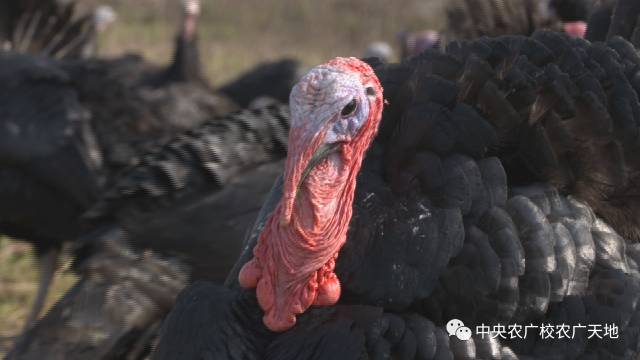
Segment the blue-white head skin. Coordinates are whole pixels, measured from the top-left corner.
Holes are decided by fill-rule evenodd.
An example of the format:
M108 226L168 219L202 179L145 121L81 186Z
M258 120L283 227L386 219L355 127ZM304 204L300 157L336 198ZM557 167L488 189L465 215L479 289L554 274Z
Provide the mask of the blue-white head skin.
M381 117L383 105L382 88L372 69L366 63L354 58L337 58L325 64L315 67L294 86L290 95L291 127L289 138L289 154L285 168L285 217L282 221L287 222L290 217L293 203L299 187L306 179L310 172L320 161L342 149L342 156L335 160L350 161L344 157L359 153L364 154L376 133Z

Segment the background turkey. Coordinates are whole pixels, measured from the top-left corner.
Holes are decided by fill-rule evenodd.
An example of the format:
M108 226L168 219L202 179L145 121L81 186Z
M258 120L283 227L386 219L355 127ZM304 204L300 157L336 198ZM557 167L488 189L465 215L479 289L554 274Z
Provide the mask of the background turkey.
M56 61L50 58L7 52L0 54L2 93L0 115L3 152L0 168L2 187L0 194L3 206L0 212L0 231L4 234L34 243L39 261L40 288L26 324L30 324L36 319L46 295L62 244L81 235L80 217L98 197L98 193L122 170L141 161L141 155L160 143L168 141L175 133L198 125L237 108L233 101L213 90L201 74L197 50L195 27L199 9L197 1L186 1L183 5L184 14L172 63L166 68L150 64L135 55L112 59L84 59ZM240 81L254 85L266 80L283 88L295 78L296 62L291 62L283 70L277 69L284 77L279 83L274 80L273 71L260 72L259 79L248 74ZM237 90L241 87L231 82L228 86ZM255 96L270 95L253 90Z
M447 7L447 24L446 37L450 40L457 40L474 39L483 36L518 35L531 35L534 31L544 29L561 31L565 28L563 24L581 21L585 22L588 18L593 4L593 0L553 0L549 1L523 0L512 1L496 0L477 1L457 0Z
M115 184L90 213L86 232L78 244L76 270L82 279L18 344L10 356L19 359L35 359L45 352L52 358L69 359L90 357L97 358L110 358L114 353L133 358L148 353L150 343L179 291L192 279L208 279L222 283L241 251L243 237L255 219L265 196L282 168L281 159L285 156L289 114L287 106L261 101L255 107L208 121L196 128L177 135L171 140L141 158L141 163L124 171ZM118 305L122 300L131 305L125 307Z
M259 100L247 109L207 121L198 127L179 134L144 156L141 163L124 171L118 178L116 183L102 195L100 201L85 216L91 228L107 228L107 234L115 224L126 233L128 243L139 249L149 248L159 253L177 256L190 266L194 278L204 278L223 282L241 250L243 236L254 220L274 180L281 171L281 163L286 154L289 123L289 108L275 101ZM87 245L91 246L95 234L89 233Z
M25 0L21 1L4 1L0 6L0 43L3 49L42 55L57 58L78 58L91 56L95 54L97 32L104 30L114 20L114 14L105 7L96 9L95 13L78 11L76 1L50 0Z
M154 358L267 358L276 359L335 358L355 359L380 358L634 358L638 355L640 312L637 308L640 282L638 250L638 151L640 107L636 79L640 59L630 42L614 36L605 44L594 44L555 33L539 32L528 38L513 36L452 43L445 54L430 52L403 64L374 66L389 104L383 115L382 124L359 175L348 239L337 260L336 269L343 292L338 306L313 308L300 315L297 324L285 333L269 332L262 323L263 309L282 300L262 298L259 307L254 291L238 288L238 270L253 256L252 251L267 219L283 195L283 182L278 183L263 209L235 271L228 276L228 288L200 282L184 290L164 327ZM453 316L473 329L480 324L613 324L620 330L617 338L600 339L580 330L571 341L528 338L524 341L475 338L459 342L442 328ZM632 34L637 27L638 11L618 11L611 24L624 25L617 33ZM293 132L288 154L304 152L309 143L298 143ZM342 106L350 100L322 92L322 81L317 82L320 93ZM326 109L322 98L309 99L314 108ZM336 108L348 120L360 112ZM632 9L634 2L622 0L617 6ZM262 283L262 294L271 292L271 283ZM284 183L286 192L297 185Z
M435 48L444 48L449 41L458 40L470 40L485 36L516 35L531 35L534 31L545 29L565 32L575 37L585 37L586 24L594 5L594 0L518 0L514 1L494 0L456 0L446 4L446 26L442 32L427 30L401 33L399 37L401 48L401 57L406 58L417 55L428 49Z

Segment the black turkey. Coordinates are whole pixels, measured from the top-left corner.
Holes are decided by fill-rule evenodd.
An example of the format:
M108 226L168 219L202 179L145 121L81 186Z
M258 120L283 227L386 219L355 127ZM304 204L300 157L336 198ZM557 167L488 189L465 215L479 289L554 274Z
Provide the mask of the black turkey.
M181 171L191 166L193 173L188 186L200 186L199 193L215 193L238 171L244 171L266 159L264 155L250 153L254 150L261 151L260 144L248 144L242 149L232 149L240 138L263 133L246 129L245 125L256 129L265 124L287 128L286 108L263 105L270 101L265 96L283 97L297 77L298 63L290 60L259 67L225 85L224 89L239 100L263 104L262 108L230 117L236 121L221 121L227 125L212 125L220 115L238 108L234 101L215 91L203 77L198 56L196 23L200 10L198 0L183 1L184 15L177 38L173 62L166 68L149 64L136 54L114 59L91 59L55 61L49 58L12 53L0 53L1 102L0 121L3 125L3 155L0 164L0 180L4 186L0 198L5 206L0 208L0 233L34 243L39 261L40 283L37 296L26 324L31 326L40 311L63 243L80 238L95 229L96 223L82 221L81 217L105 189L115 183L128 188L171 185L171 181L161 184L156 171L166 165L166 159L148 159L144 154L169 141L179 132L207 123L202 127L172 141L170 146L184 152L167 155L183 162ZM251 222L275 174L271 168L255 170L266 187L244 184L249 189L243 194L256 203L242 203L237 213L216 210L220 217L201 219L199 223L209 225L212 233L228 230L230 247L218 249L223 262L217 264L197 256L190 259L199 263L193 267L208 279L223 279L237 255L245 225ZM182 203L181 211L164 213L173 223L154 222L148 215L139 225L131 221L129 231L136 235L139 244L153 248L164 254L192 253L197 247L178 242L165 230L185 225L180 221L198 212ZM150 169L140 178L123 176L127 184L117 183L122 171L139 164ZM75 245L81 258L99 253L104 246ZM268 161L273 162L284 156L282 141L274 140L272 156ZM207 247L206 229L186 228L201 236L194 241ZM185 191L184 184L174 184L177 188L166 188L172 198ZM225 140L214 147L207 141L216 141L220 135ZM136 199L126 201L127 211L141 195L136 193ZM220 158L228 150L232 158ZM111 225L115 218L100 221ZM116 210L110 208L109 216L116 216ZM229 131L234 137L217 134ZM120 219L124 218L124 210L117 213ZM150 195L162 197L156 190ZM218 199L206 199L215 205ZM215 252L211 248L199 254ZM171 213L184 216L172 218Z
M4 124L5 152L0 171L5 192L0 191L0 197L4 204L22 204L1 209L0 231L16 238L34 242L40 264L40 287L27 324L31 324L37 317L56 266L57 257L63 242L79 238L95 225L82 224L80 217L97 199L100 192L113 184L124 169L145 162L143 155L158 146L171 140L176 133L192 128L237 108L234 102L211 88L199 71L194 23L198 8L189 8L195 1L185 2L185 17L177 40L174 61L167 68L151 65L134 55L108 60L95 59L54 62L49 59L11 53L0 54L3 105L0 120ZM282 98L297 77L298 63L291 59L270 65L260 66L222 87L239 101L266 104L269 96ZM224 277L239 248L226 249L230 254L227 263L220 265L220 277ZM201 182L213 191L227 180L211 178ZM165 242L158 238L159 250L168 251L177 244L169 236ZM271 111L276 117L286 120L286 111L276 105ZM253 115L242 115L245 119L262 120L261 110L255 110ZM255 202L270 188L250 188L256 193ZM148 240L155 230L167 236L159 227L144 233ZM224 159L215 158L214 162L239 161L236 165L241 166L240 159ZM246 221L252 221L251 212L239 215ZM200 136L197 132L216 125L206 125L189 136ZM219 157L205 152L194 155L197 161L201 155ZM268 185L273 177L266 173L265 178ZM237 131L244 130L243 125L234 125ZM135 184L135 179L129 179L129 185ZM176 140L173 144L188 145ZM31 146L38 141L40 148ZM226 145L236 146L228 140Z
M222 283L242 249L242 239L253 222L274 180L282 170L282 160L286 153L286 137L289 115L287 106L260 100L248 109L212 119L193 129L181 133L142 156L139 164L124 171L86 216L85 226L88 230L77 242L75 270L82 280L24 336L11 353L13 359L38 359L44 352L52 359L110 358L115 354L132 358L146 354L163 318L171 307L178 292L193 279L204 279Z
M519 35L530 35L537 30L546 29L566 32L573 36L584 37L585 23L590 16L593 0L517 0L513 1L497 0L484 0L480 1L466 0L456 0L447 6L447 25L445 33L446 38L450 40L466 40L475 39L481 36ZM582 23L581 31L573 31L578 28L578 23Z
M226 113L237 108L232 102L198 81L156 80L178 71L175 64L166 69L150 65L133 57L105 60L68 59L58 61L47 57L3 51L0 55L0 116L2 147L0 166L1 191L0 232L13 237L33 242L40 262L41 284L27 325L34 321L42 304L62 244L79 236L80 217L97 198L99 190L124 168L139 161L139 155L149 149L153 143L170 138L175 132L192 127L218 114ZM177 42L177 48L195 46L194 39L181 36ZM176 55L174 63L187 61ZM182 68L192 66L187 62Z
M154 359L337 359L399 358L404 359L528 359L634 359L640 351L639 210L640 106L636 81L640 60L634 47L622 37L612 37L605 43L592 43L551 32L536 32L531 37L509 36L451 43L445 53L428 52L405 63L393 65L372 64L388 102L378 132L359 173L347 240L336 259L323 253L332 244L312 237L318 231L330 230L345 211L334 206L345 200L325 197L310 186L333 184L341 189L351 150L374 117L379 99L369 71L354 59L338 59L314 69L294 89L286 176L277 183L247 241L247 245L225 287L202 282L185 289L165 323ZM480 326L564 324L579 328L570 339L541 339L536 332L523 339L476 335L466 342L449 336L443 326L455 317L474 330ZM639 11L616 11L612 24L620 35L637 33ZM335 285L333 260L342 295L336 306L307 308L311 303L330 304ZM617 329L597 336L586 330L586 323ZM315 267L307 267L316 252L325 256ZM632 9L633 1L621 0L617 6Z
M472 40L482 36L521 35L530 35L535 31L545 29L549 30L562 31L574 37L584 37L586 30L586 22L592 10L593 4L592 0L467 0L455 0L448 3L445 9L447 21L444 31L440 33L432 30L427 30L401 33L399 37L401 49L401 58L406 58L417 55L428 49L437 48L444 48L448 42L455 40Z
M254 219L282 166L282 160L286 156L289 107L276 101L261 101L247 109L207 121L198 127L179 134L141 158L141 163L124 171L113 186L102 195L100 201L85 215L91 227L111 229L115 224L125 231L129 242L137 248L148 248L160 253L176 255L190 265L194 278L203 278L223 282L241 250L242 239ZM213 261L209 254L216 254Z
M596 0L549 0L549 6L558 18L560 18L563 22L582 21L587 21L590 15L596 6ZM611 0L603 0L607 1L611 2Z

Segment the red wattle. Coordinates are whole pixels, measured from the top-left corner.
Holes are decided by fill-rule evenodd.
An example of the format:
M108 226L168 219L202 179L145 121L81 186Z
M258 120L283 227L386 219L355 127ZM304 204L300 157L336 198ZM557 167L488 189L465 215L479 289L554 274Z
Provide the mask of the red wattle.
M258 281L261 277L262 271L255 259L251 259L250 261L243 266L239 274L239 282L240 286L247 288L253 288L257 286Z

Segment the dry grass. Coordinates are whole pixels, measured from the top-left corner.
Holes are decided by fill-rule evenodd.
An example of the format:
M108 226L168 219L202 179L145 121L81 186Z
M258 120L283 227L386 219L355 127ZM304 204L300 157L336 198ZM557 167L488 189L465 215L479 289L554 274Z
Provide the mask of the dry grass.
M30 245L20 242L12 241L4 237L0 237L0 337L8 337L17 335L22 329L27 313L34 298L37 286L37 269L34 264L33 252ZM68 257L62 261L62 265L55 275L53 284L45 306L45 311L56 302L60 295L67 291L76 280L74 275L69 270L69 261ZM2 348L9 343L4 344L0 343L0 357L2 357Z
M203 0L203 14L200 29L200 49L208 75L214 84L223 82L261 61L289 56L297 58L311 65L335 56L360 55L369 42L383 40L394 43L397 34L404 30L430 27L437 28L442 25L439 1L412 0L399 0L391 2L387 0L270 0ZM135 7L131 1L114 0L106 2L112 4L121 17L117 25L101 38L101 50L103 55L112 56L128 51L141 52L149 59L161 63L168 62L172 49L172 41L179 19L179 8L177 0L136 0Z
M199 33L201 54L207 73L213 84L220 84L259 62L288 56L302 60L305 64L312 65L338 55L345 56L360 55L369 42L383 40L393 44L399 31L426 28L439 28L442 24L441 0L264 0L203 0L203 14ZM105 56L117 56L127 52L141 53L150 61L162 64L169 61L180 13L178 0L83 0L83 4L104 3L113 6L119 16L115 25L100 37L100 55ZM33 263L33 255L30 246L0 238L0 337L18 334L35 293L37 273ZM48 307L73 284L74 276L64 267L56 275L48 301Z

